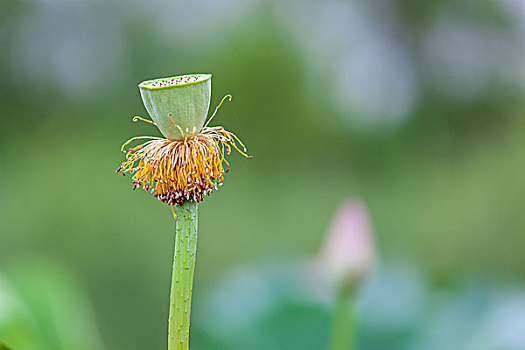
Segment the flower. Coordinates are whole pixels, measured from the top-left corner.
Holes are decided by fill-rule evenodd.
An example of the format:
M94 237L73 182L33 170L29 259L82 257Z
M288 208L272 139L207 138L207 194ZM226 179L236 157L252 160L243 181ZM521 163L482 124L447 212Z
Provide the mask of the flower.
M376 249L370 220L366 206L358 201L347 200L339 208L333 220L327 235L323 246L317 258L324 272L331 281L336 284L353 285L362 280L374 268L376 261Z
M133 121L141 120L157 126L165 138L145 136L134 137L125 142L121 149L126 155L126 159L116 172L133 174L133 190L140 187L150 192L161 201L170 205L181 205L185 202L200 202L215 189L221 186L229 164L225 157L231 153L232 147L248 159L253 157L246 155L247 149L237 136L220 126L208 127L209 123L213 118L225 99L231 100L231 95L226 95L205 124L205 119L208 111L211 92L211 74L194 74L146 81L139 85L144 104L153 121L134 116ZM138 139L150 139L125 151L127 145Z

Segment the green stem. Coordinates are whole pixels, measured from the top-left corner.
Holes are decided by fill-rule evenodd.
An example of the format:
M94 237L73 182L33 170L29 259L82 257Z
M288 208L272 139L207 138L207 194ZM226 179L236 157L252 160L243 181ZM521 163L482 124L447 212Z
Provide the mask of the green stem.
M350 286L343 286L339 292L334 309L334 315L332 327L332 332L330 346L330 350L350 350L354 348L355 333L356 329L355 314L355 297L354 292Z
M176 206L175 211L177 215L176 226L176 237L172 276L168 333L168 350L189 350L189 335L192 291L197 244L198 210L198 205L194 202L186 202L181 206Z

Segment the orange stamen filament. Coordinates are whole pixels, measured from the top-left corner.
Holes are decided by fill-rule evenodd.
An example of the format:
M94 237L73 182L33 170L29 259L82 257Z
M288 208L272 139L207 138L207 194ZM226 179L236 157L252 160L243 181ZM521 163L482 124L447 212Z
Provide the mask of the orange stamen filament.
M177 220L177 215L175 213L174 209L174 205L172 205L171 208L173 216L175 221Z
M171 112L170 114L169 112L168 116L170 120L170 121L174 127L178 128L181 133L181 136L184 137L184 133L182 129L179 125L175 124L172 118Z

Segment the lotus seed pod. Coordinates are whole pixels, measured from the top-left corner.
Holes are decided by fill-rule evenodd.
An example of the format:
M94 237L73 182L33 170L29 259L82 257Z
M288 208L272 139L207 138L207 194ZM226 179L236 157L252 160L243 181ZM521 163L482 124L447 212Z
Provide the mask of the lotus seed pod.
M180 76L144 81L138 85L140 90L143 103L151 118L164 136L170 140L178 140L198 133L203 126L207 116L209 108L211 93L211 74L190 74Z

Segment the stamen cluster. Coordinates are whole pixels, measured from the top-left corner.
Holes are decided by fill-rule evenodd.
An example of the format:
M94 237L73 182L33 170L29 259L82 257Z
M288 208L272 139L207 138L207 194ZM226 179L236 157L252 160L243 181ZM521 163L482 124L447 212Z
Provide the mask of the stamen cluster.
M118 168L116 172L133 173L133 189L140 188L150 192L161 201L170 205L182 205L185 201L194 202L200 202L223 184L224 175L230 168L224 169L224 165L230 166L224 156L231 153L231 149L234 148L246 157L252 158L246 154L246 149L240 140L232 133L221 127L205 127L198 133L180 140L172 140L150 137L136 137L129 140L122 146L122 150L126 155L126 161ZM125 147L131 142L141 138L150 138L151 140L124 151ZM244 152L239 149L237 142L243 148Z

